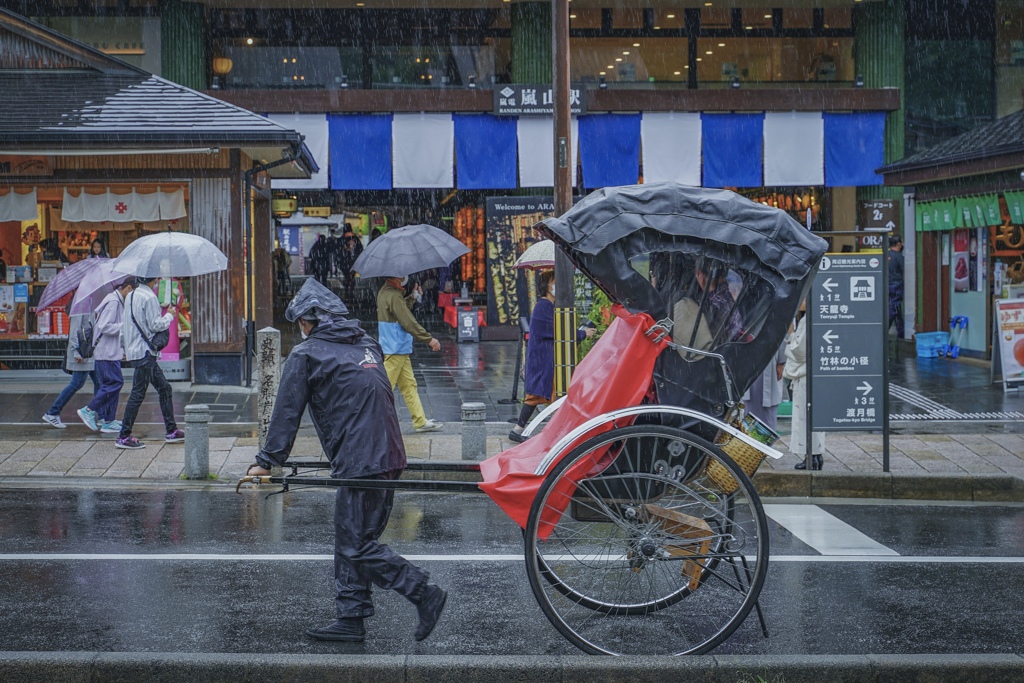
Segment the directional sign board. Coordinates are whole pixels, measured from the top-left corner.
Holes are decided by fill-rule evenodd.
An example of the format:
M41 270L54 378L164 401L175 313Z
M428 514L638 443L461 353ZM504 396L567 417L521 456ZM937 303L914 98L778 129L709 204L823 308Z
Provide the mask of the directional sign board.
M885 422L885 325L888 303L883 271L886 264L883 254L843 254L824 255L808 301L808 366L811 384L811 424L814 431L882 430Z
M860 208L859 223L860 230L869 231L894 232L899 228L900 214L900 208L896 201L891 199L875 199L861 202Z

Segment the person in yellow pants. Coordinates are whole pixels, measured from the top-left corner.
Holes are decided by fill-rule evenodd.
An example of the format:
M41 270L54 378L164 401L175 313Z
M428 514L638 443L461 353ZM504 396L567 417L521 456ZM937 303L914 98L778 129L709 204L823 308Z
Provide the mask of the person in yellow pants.
M422 327L413 316L411 307L419 291L419 284L408 298L404 293L404 287L407 277L387 277L377 296L378 334L384 357L385 370L393 388L398 385L412 417L415 432L427 432L439 430L443 424L426 418L418 393L411 362L413 339L427 343L432 351L440 351L440 342Z

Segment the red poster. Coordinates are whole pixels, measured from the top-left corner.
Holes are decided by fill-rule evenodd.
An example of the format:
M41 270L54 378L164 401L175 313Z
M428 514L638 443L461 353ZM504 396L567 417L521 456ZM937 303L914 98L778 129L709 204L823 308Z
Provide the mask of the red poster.
M969 291L969 276L970 272L969 259L969 231L965 229L959 229L954 231L953 258L953 266L954 270L953 275L955 292L965 292Z

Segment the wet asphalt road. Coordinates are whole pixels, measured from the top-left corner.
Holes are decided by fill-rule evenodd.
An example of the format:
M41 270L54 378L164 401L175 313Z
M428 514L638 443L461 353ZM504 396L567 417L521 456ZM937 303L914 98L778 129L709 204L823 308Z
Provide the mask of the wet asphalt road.
M20 489L0 491L0 630L5 636L3 650L54 650L415 654L573 654L578 652L549 625L530 591L523 564L521 531L484 495L399 494L385 541L429 570L451 593L445 615L431 639L418 644L413 641L414 611L402 598L384 591L376 591L377 616L367 621L368 641L361 645L323 644L306 640L302 630L331 621L332 496L326 491L302 491L267 499L254 491L241 496L216 490ZM790 500L769 502L772 562L761 600L773 635L763 640L753 615L716 654L1012 653L1018 650L1022 632L1021 560L1024 556L1024 506L845 504L829 501L794 509ZM847 531L811 540L792 520L807 517L838 520ZM849 540L880 548L877 558L845 557L834 549Z

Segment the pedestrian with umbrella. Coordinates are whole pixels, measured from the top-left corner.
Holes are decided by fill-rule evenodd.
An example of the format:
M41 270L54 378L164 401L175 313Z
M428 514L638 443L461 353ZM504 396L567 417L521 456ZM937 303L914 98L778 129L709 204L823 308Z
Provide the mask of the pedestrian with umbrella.
M94 391L98 389L92 357L87 349L80 349L81 342L88 337L91 344L92 326L92 308L85 308L76 312L73 307L69 307L70 318L68 342L66 353L65 368L71 375L70 381L41 419L46 423L57 429L65 429L66 425L61 418L61 412L68 402L84 385L87 377L93 379ZM110 259L85 259L63 269L46 286L37 305L38 312L44 310L68 294L77 290L84 279L92 273L110 265ZM85 333L81 341L79 331Z
M410 274L428 269L446 267L455 259L470 251L462 243L436 227L421 224L391 230L370 244L356 260L352 269L362 277L385 277L385 282L377 294L378 334L384 357L384 366L392 386L400 389L412 417L415 432L427 432L439 430L443 424L426 418L419 396L411 362L413 339L426 343L432 351L440 351L440 343L416 321L411 309L416 297L420 293L418 284L410 296L406 297L404 287Z
M133 426L150 384L156 388L165 425L165 443L184 442L184 434L174 419L171 387L157 361L157 356L169 341L168 330L177 313L177 307L171 304L162 315L159 300L150 285L159 278L188 277L225 270L227 266L226 256L212 243L197 235L167 231L140 238L127 247L114 262L113 268L121 273L137 275L134 288L126 297L121 331L126 360L134 364L133 387L122 417L122 426L116 444L121 449L141 449L146 445L131 434Z
M102 433L121 433L122 423L115 419L119 395L124 383L121 364L123 353L121 339L125 298L133 290L134 277L123 278L115 290L107 295L96 310L96 321L94 327L94 373L99 386L89 404L78 411L79 418L88 426L97 425Z

